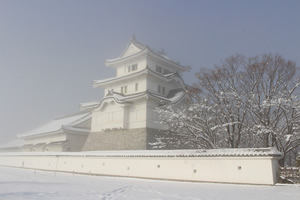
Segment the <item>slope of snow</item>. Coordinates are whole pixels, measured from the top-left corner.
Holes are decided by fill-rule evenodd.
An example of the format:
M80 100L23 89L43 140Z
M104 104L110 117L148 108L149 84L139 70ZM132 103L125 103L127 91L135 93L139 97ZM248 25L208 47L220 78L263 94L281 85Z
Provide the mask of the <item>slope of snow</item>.
M300 185L287 185L265 186L245 185L223 184L180 182L149 180L127 178L77 175L70 174L39 171L11 168L0 167L0 200L48 200L52 199L59 200L111 200L115 199L122 200L139 200L143 199L170 200L216 200L220 199L225 200L265 200L269 199L276 200L280 200L284 199L293 200L300 199Z
M68 116L63 118L55 119L37 128L25 133L17 135L21 138L25 137L45 133L52 132L60 130L62 127L63 126L70 126L80 120L90 115L90 113L86 112L84 113Z

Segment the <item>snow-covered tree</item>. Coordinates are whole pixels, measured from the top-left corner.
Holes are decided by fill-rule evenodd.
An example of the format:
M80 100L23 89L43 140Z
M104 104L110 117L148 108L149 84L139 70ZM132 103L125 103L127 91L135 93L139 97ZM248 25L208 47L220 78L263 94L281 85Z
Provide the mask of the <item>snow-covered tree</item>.
M267 147L276 146L278 150L282 152L284 156L283 161L288 152L296 148L300 145L300 86L298 69L293 61L287 61L278 55L265 55L260 57L250 58L244 72L241 86L245 92L247 100L244 103L249 110L249 119L253 125L251 131L255 139L254 146L259 146Z
M240 102L240 98L243 92L239 87L239 76L236 76L240 73L239 65L243 60L243 56L236 56L226 59L225 61L221 66L217 66L213 69L203 69L198 73L196 75L198 81L191 89L191 94L193 98L193 103L187 107L181 108L177 108L170 105L158 108L157 111L161 117L163 123L167 124L170 128L170 130L177 133L172 135L180 136L181 143L189 141L190 146L200 148L237 148L241 146L247 146L248 138L247 140L248 133L247 110L244 104ZM171 140L168 138L167 142Z
M212 69L202 69L196 75L197 81L192 87L191 92L193 103L184 107L175 107L171 105L165 105L156 109L164 123L167 124L173 134L164 142L173 141L171 145L182 144L195 148L228 148L251 147L269 147L274 146L285 155L294 150L300 146L300 86L298 70L295 63L284 59L278 55L264 55L247 59L242 56L238 55L227 58L221 65L217 65Z
M220 147L224 140L219 131L222 127L217 126L215 117L217 112L217 107L209 104L205 99L200 102L186 106L186 107L175 108L171 105L165 105L157 109L157 113L158 112L162 120L161 122L168 125L170 127L170 131L167 136L161 139L162 144L175 147L192 148L203 148L207 149L216 148Z

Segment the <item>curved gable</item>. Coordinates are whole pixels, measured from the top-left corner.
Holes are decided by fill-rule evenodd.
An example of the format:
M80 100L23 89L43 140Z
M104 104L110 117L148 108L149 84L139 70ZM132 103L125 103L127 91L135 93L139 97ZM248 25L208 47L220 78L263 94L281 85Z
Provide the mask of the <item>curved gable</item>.
M124 58L135 54L143 50L141 49L132 43L130 43L127 49L121 54L120 58Z

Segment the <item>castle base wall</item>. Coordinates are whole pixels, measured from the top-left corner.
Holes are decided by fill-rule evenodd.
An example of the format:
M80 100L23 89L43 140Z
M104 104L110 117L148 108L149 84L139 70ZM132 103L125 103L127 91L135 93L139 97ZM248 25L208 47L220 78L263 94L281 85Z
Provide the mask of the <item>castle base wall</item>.
M108 150L145 150L152 149L151 143L155 142L154 136L160 131L156 129L146 128L138 128L136 129L132 129L110 130L106 130L108 131L90 133L83 147L82 151L87 151Z

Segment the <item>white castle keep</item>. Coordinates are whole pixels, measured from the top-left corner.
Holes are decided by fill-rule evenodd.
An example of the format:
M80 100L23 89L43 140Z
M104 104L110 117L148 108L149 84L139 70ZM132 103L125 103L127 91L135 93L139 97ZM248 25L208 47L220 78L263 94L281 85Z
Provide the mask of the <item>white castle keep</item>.
M168 127L160 124L157 114L153 110L163 103L181 104L191 101L186 93L186 86L180 74L188 70L188 67L183 66L171 60L162 52L158 52L153 50L147 46L141 44L133 38L127 47L118 58L106 60L105 65L116 69L116 77L94 81L92 85L96 88L100 87L104 89L104 97L99 101L80 104L80 112L61 118L56 119L36 129L26 133L18 135L19 139L24 140L22 145L16 145L20 151L76 151L107 150L143 150L152 148L150 144L155 141L155 137L163 133ZM17 150L13 145L5 147Z

